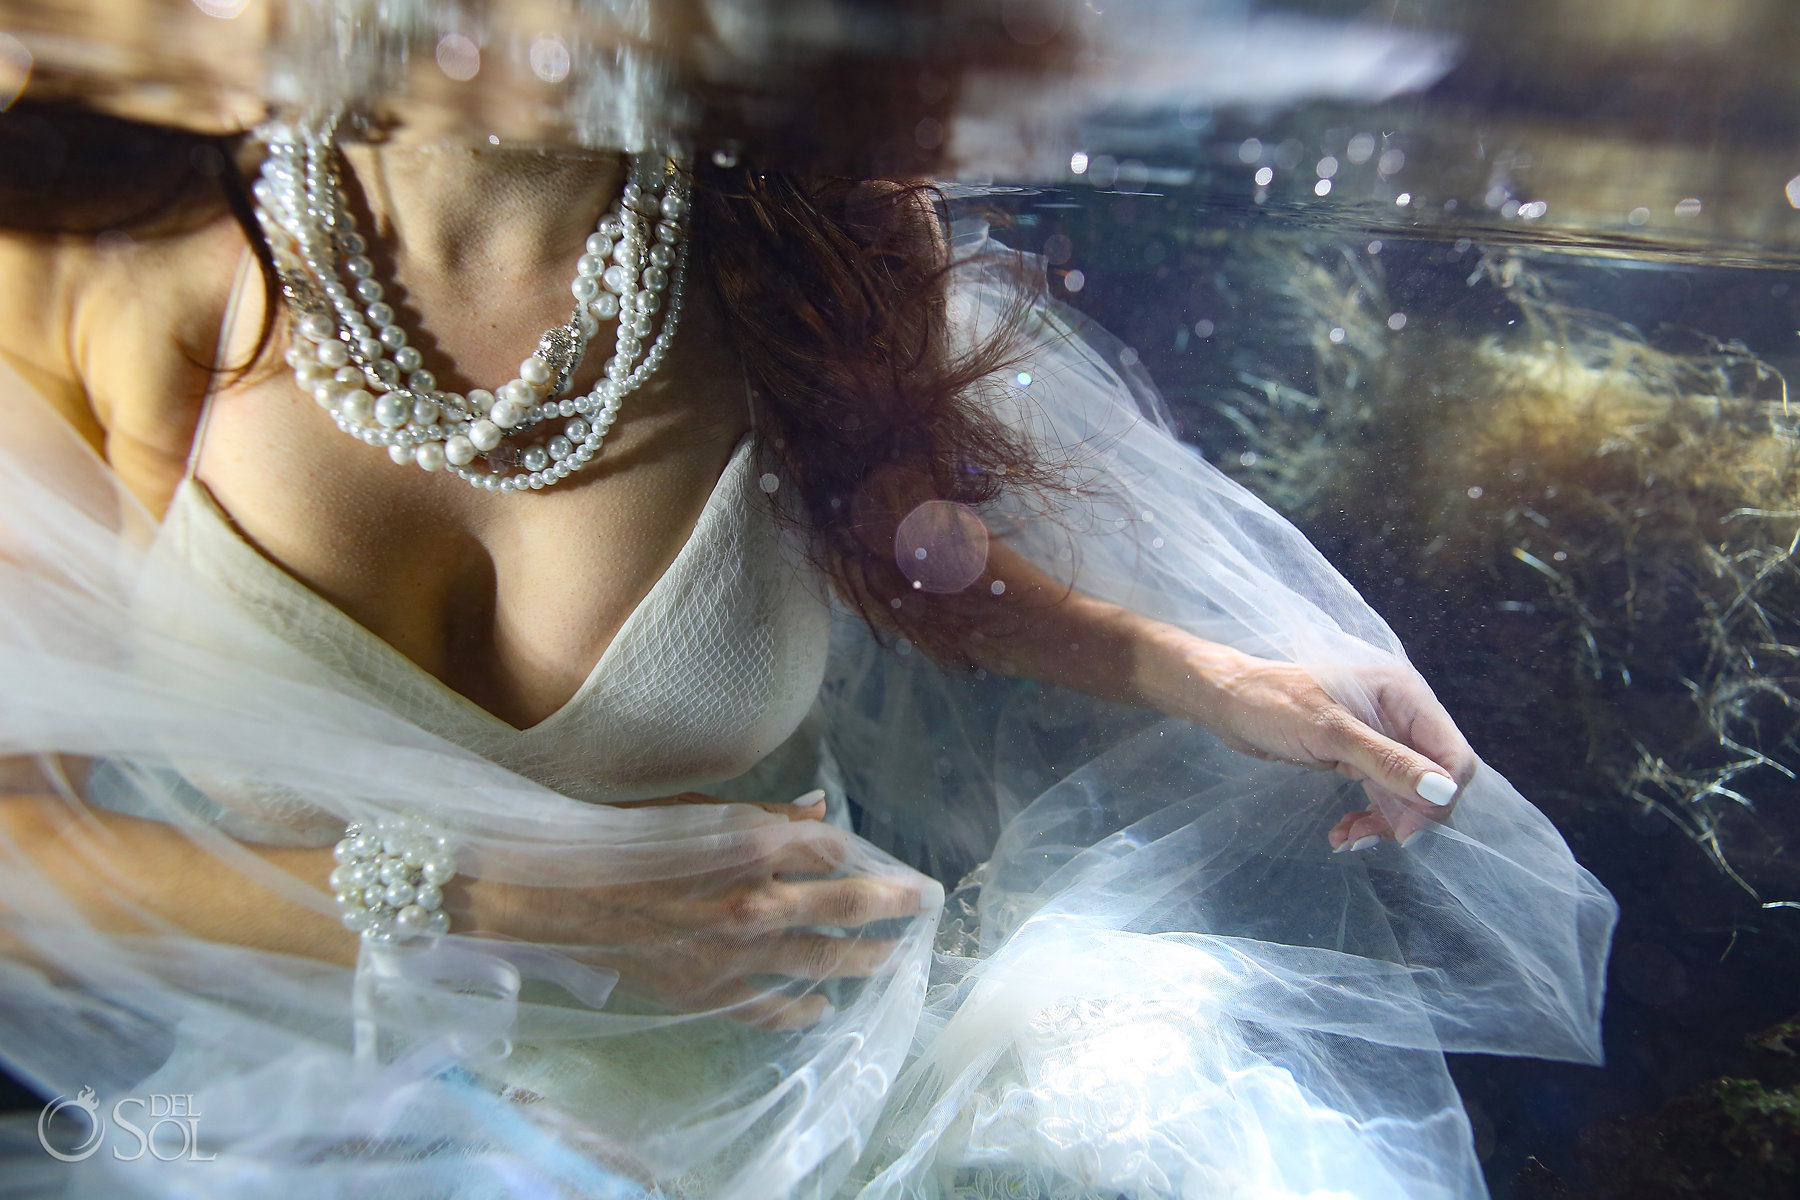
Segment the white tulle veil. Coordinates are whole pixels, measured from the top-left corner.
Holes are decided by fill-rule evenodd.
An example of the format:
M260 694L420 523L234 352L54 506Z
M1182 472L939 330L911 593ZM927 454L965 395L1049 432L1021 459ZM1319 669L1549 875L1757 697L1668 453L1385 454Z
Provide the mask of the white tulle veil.
M1470 1132L1442 1056L1467 1051L1594 1061L1612 902L1542 816L1487 768L1469 784L1452 820L1407 847L1331 855L1325 831L1361 798L1339 777L1243 758L1195 727L1019 681L944 671L842 615L819 703L782 760L718 790L748 799L795 760L856 814L864 839L840 833L849 874L933 873L953 888L944 911L868 932L899 939L888 970L871 981L830 985L833 1014L800 1033L760 1033L718 1017L670 1014L627 993L603 953L451 936L431 946L365 947L355 970L191 937L150 917L143 933L96 930L21 844L0 845L10 950L0 965L0 1046L10 1067L50 1095L191 1095L204 1161L50 1160L28 1120L8 1126L7 1171L19 1189L67 1187L72 1195L373 1196L1283 1196L1432 1197L1482 1194ZM410 725L300 653L158 548L156 525L89 448L16 378L5 376L0 478L0 754L13 760L14 789L56 795L75 819L58 852L100 858L96 805L156 819L269 889L328 914L326 883L285 874L244 842L327 845L350 819L423 812L454 836L465 873L545 887L725 875L776 841L822 834L746 806L619 809L569 800ZM1365 716L1356 669L1405 663L1395 636L1291 526L1176 440L1147 380L1121 364L1117 342L1047 302L1031 311L1022 379L993 392L1045 444L1081 448L1082 488L1056 499L1054 517L1002 508L982 516L1042 567L1090 592L1255 653L1301 662ZM958 330L975 337L1009 310L1015 278L1007 255L964 244L951 307ZM211 635L171 635L143 613L175 606ZM99 873L90 888L129 910L140 907ZM1480 714L1457 714L1479 747Z

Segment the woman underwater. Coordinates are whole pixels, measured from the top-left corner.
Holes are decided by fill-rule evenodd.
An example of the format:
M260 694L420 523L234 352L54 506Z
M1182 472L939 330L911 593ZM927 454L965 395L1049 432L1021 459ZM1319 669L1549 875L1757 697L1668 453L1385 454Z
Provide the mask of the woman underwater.
M1445 1050L1593 1059L1611 902L1538 813L1478 760L1380 622L1292 528L1182 447L1113 342L1032 288L1033 261L952 229L932 190L909 182L766 171L734 151L551 152L457 141L328 109L286 112L248 136L211 136L106 117L27 94L8 114L0 309L5 411L0 751L8 755L0 1051L46 1094L87 1097L92 1147L54 1164L26 1140L18 1178L80 1194L867 1196L1467 1196L1483 1189ZM188 1154L110 1154L103 1127L122 1097L187 1096ZM57 146L63 173L45 181L29 146Z

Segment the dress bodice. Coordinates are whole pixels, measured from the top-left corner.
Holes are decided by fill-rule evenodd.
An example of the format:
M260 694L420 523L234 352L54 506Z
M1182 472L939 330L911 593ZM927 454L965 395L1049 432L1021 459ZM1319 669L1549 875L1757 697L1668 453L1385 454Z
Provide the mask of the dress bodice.
M520 730L491 714L428 673L256 550L197 479L180 484L159 534L157 548L225 594L260 628L329 676L350 683L363 697L435 734L573 798L615 802L674 794L740 775L791 735L810 707L824 672L830 609L758 484L752 438L746 437L732 454L685 545L625 622L573 697L544 720ZM182 621L181 613L160 612L151 617L165 633ZM216 630L187 630L187 636L217 639Z

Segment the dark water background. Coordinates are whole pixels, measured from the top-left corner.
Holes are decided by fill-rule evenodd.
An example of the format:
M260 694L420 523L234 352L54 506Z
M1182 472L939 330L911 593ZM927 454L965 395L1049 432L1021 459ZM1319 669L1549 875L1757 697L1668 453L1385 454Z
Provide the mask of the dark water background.
M1580 1179L1574 1148L1581 1129L1604 1117L1651 1112L1696 1084L1741 1070L1744 1036L1795 1015L1800 1005L1800 909L1768 909L1730 878L1676 825L1588 775L1573 748L1579 723L1564 689L1570 663L1532 660L1538 645L1498 646L1487 633L1542 582L1515 564L1496 563L1492 589L1474 601L1407 574L1418 548L1406 545L1407 530L1374 535L1384 520L1376 486L1368 508L1328 513L1305 530L1388 619L1484 758L1557 818L1577 857L1616 895L1623 909L1609 975L1604 1068L1473 1057L1452 1060L1494 1195L1508 1197L1529 1157L1568 1180ZM1788 268L1708 264L1697 254L1622 257L1556 244L1532 247L1513 230L1452 229L1417 234L1359 223L1343 212L1268 211L1202 191L1126 194L1082 189L993 197L998 237L1054 257L1051 290L1118 334L1138 355L1167 400L1183 436L1255 489L1260 481L1240 464L1249 443L1220 406L1243 393L1246 373L1310 388L1317 361L1305 333L1279 303L1258 303L1258 283L1275 289L1292 253L1332 262L1379 259L1387 302L1410 319L1393 337L1445 335L1474 342L1505 330L1517 314L1497 291L1468 281L1485 248L1502 240L1526 243L1524 258L1570 306L1627 322L1653 343L1686 351L1709 340L1740 343L1778 369L1797 367L1800 279ZM1800 822L1795 784L1773 771L1743 781L1758 806L1760 851L1778 864ZM1681 655L1684 645L1640 646L1645 657ZM1450 395L1442 401L1450 411L1481 399ZM1067 271L1079 272L1080 291L1069 293Z

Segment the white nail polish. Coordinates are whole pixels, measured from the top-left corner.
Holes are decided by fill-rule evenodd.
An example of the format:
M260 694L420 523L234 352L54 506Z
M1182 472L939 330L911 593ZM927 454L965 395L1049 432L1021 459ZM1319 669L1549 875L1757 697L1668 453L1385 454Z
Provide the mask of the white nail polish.
M1411 832L1403 839L1399 843L1400 848L1404 849L1416 841L1426 830L1422 827Z
M1354 852L1359 852L1370 848L1378 844L1381 840L1379 836L1371 834L1363 837L1350 844L1349 849Z
M1340 854L1348 851L1351 847L1351 842L1347 839L1332 849L1332 854Z
M1416 786L1417 794L1423 799L1439 807L1449 805L1456 796L1458 788L1454 780L1448 777L1434 773L1427 773L1421 777Z
M793 802L797 807L805 807L813 805L825 799L826 793L824 789L815 789L796 798Z
M932 913L941 909L945 901L945 891L943 885L935 880L928 880L921 888L919 913L924 914Z

